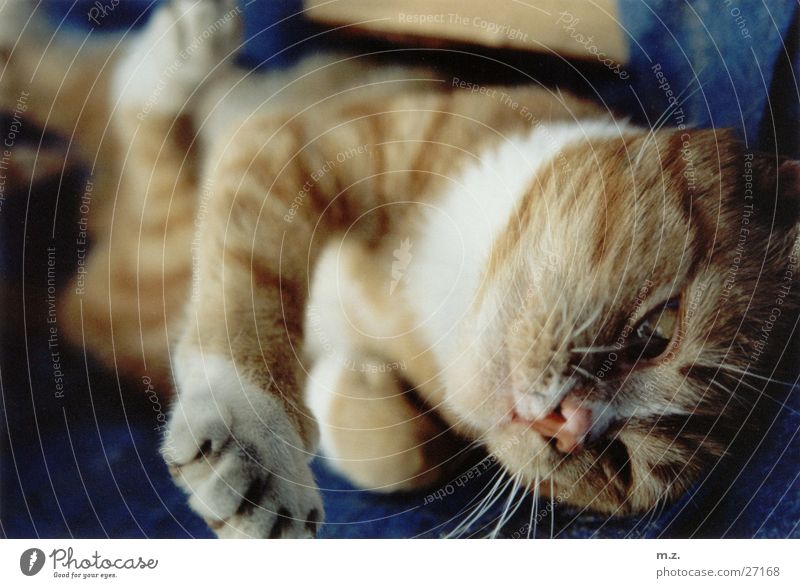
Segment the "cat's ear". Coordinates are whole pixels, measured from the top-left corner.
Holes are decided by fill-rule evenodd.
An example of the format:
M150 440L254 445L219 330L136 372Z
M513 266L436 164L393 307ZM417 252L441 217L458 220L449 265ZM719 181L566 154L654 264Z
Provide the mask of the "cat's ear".
M788 223L794 226L792 230L795 244L793 250L800 246L800 160L786 160L778 165L778 214L785 215Z
M751 204L757 222L771 234L778 233L788 238L790 242L800 239L800 160L794 160L772 154L748 150L733 129L698 129L687 132L679 132L682 149L681 157L695 157L694 166L700 193L712 194L719 190L718 182L722 181L722 192L730 196L737 219Z
M778 180L778 194L780 199L788 204L793 203L796 214L800 205L800 160L791 160L787 159L779 163L777 172Z
M741 144L738 133L734 129L725 127L726 128L700 128L681 130L671 129L667 132L680 139L685 156L695 155L694 151L700 151L699 155L723 162L740 148Z
M800 161L783 158L761 153L753 156L752 179L756 210L767 217L765 221L777 230L787 230L796 236L800 221ZM745 194L747 194L747 187L748 175L745 170L743 178L745 182Z
M727 128L715 129L672 129L661 131L665 147L659 152L669 154L669 163L675 164L679 177L683 177L687 195L694 197L700 195L720 193L720 181L723 181L723 192L734 191L733 184L738 173L743 167L743 156L741 143L735 131Z

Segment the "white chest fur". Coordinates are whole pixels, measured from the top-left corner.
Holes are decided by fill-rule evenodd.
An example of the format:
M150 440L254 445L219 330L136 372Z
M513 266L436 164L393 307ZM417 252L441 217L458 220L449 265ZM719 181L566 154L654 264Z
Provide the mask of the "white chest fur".
M408 300L420 321L424 323L428 339L441 366L448 365L453 356L455 343L459 340L459 324L468 311L480 284L493 244L508 224L518 204L541 166L557 164L564 146L591 138L618 136L631 127L607 119L571 123L543 124L524 135L509 138L501 145L479 155L480 159L469 165L458 177L454 178L447 192L425 219L413 264L409 266L407 284Z

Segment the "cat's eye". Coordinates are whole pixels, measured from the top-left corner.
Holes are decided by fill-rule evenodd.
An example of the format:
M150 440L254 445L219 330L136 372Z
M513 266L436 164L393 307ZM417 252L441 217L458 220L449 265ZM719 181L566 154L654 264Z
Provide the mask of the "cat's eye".
M680 320L680 303L679 298L674 298L658 306L638 322L631 335L632 340L625 353L629 359L634 361L655 359L663 354L668 348L678 332Z

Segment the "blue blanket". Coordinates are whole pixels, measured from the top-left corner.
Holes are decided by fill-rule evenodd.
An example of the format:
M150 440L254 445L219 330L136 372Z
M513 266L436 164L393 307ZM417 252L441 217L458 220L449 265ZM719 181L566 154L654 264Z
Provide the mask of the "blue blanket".
M141 383L122 382L76 350L61 349L66 392L64 399L53 398L53 368L47 343L44 301L23 299L23 292L40 292L56 195L61 194L61 206L80 190L80 174L32 193L6 199L0 220L0 271L8 288L2 306L0 380L1 391L0 536L14 537L211 537L207 527L187 508L184 497L174 486L158 454L158 411L167 410L145 394ZM798 6L789 2L764 4L755 0L726 2L695 0L684 2L620 0L620 12L632 51L626 81L597 69L585 91L640 122L653 124L670 105L665 85L682 98L681 111L671 112L670 123L684 115L686 125L735 127L749 147L798 156L798 97ZM533 516L537 537L800 537L800 440L800 388L772 390L771 423L761 439L740 439L735 458L721 462L676 503L636 518L606 518L545 501L535 506L529 497L502 530L503 537L528 536L528 520ZM355 489L318 462L314 468L324 495L327 521L321 530L322 537L437 537L453 529L499 472L490 469L465 486L451 483L420 494L377 495ZM242 60L260 67L284 67L303 52L326 43L325 34L311 42L299 42L319 29L294 16L300 3L259 0L246 6L247 45ZM85 30L91 27L86 15L95 2L50 2L52 21ZM150 2L125 0L102 20L104 30L144 22ZM472 530L475 535L484 533L503 505L502 499ZM73 268L59 263L58 282L63 285ZM549 62L543 62L541 74L547 78ZM71 250L66 241L59 250Z

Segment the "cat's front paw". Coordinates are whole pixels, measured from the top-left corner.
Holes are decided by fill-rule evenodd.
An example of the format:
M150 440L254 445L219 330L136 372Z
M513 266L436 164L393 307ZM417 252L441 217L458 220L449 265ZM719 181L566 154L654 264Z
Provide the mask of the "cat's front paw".
M190 505L220 537L286 538L313 537L323 514L321 499L308 464L310 458L279 400L237 377L234 366L225 358L205 357L187 370L179 372L178 383L180 396L172 412L169 428L162 447L162 453L177 484L188 493Z
M130 45L127 56L116 70L115 93L123 104L140 108L142 117L150 113L173 114L182 110L201 85L223 68L235 55L241 43L241 9L236 0L170 0L158 8L144 29Z

